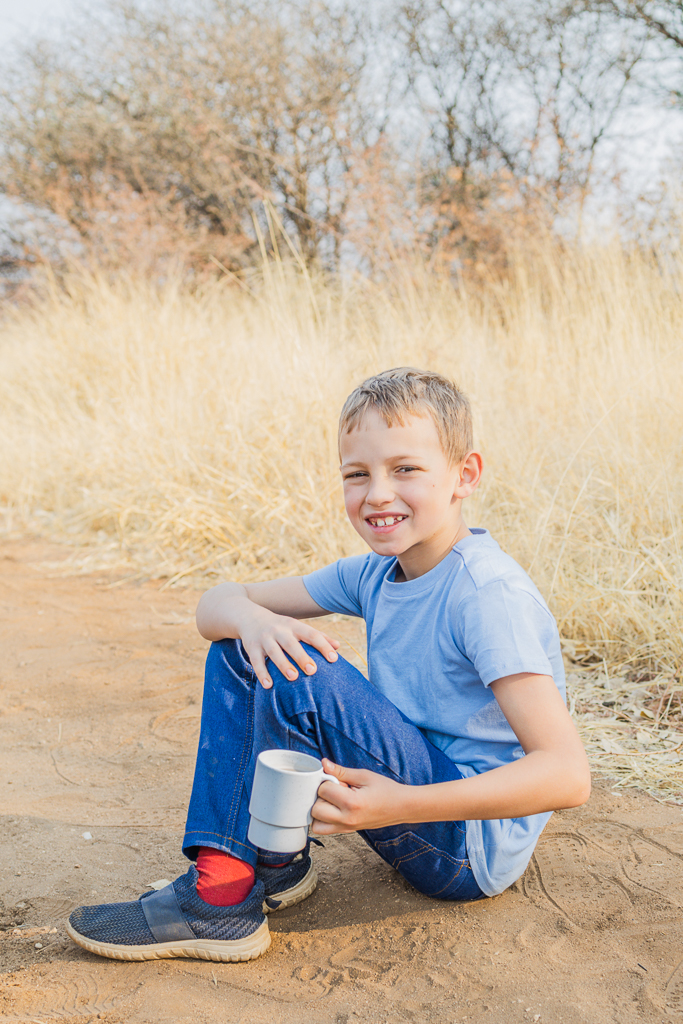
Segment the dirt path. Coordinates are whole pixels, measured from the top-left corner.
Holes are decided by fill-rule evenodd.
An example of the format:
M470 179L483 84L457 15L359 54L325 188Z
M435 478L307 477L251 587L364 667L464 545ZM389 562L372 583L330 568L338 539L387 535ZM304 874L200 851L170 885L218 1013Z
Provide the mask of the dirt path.
M111 1024L232 1022L303 1024L426 1021L487 1024L587 1024L679 1021L683 1012L683 813L642 795L598 787L587 808L555 815L524 878L500 897L466 907L421 898L355 837L334 838L315 854L321 883L308 902L271 917L272 947L262 959L242 966L176 961L127 964L98 959L72 946L63 929L64 916L77 904L134 898L150 883L185 869L179 849L199 721L204 643L193 628L194 591L160 592L156 584L114 586L102 577L58 578L46 566L67 552L39 542L0 545L1 660L0 665L0 797L2 865L0 1021L102 1020ZM353 624L341 622L335 628L356 643Z

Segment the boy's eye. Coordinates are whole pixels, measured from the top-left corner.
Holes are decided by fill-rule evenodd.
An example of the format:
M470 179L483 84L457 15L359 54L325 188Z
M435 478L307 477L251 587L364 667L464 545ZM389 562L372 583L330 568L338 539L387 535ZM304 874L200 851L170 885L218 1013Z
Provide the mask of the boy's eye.
M367 473L360 471L356 471L354 472L348 473L343 476L344 480L347 480L355 478L363 477L367 476Z
M417 470L417 467L411 466L401 466L397 468L397 472L404 473L413 472Z

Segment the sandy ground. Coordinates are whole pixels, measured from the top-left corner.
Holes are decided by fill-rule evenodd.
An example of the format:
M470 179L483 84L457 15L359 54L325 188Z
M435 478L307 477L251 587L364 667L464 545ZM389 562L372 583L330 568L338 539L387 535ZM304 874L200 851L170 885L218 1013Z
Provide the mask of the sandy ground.
M680 808L600 785L586 808L555 814L523 879L500 897L472 905L454 905L421 898L354 836L333 839L315 853L321 884L306 903L271 916L272 947L258 962L236 965L173 961L132 964L102 960L73 946L64 933L64 918L77 904L134 898L152 882L185 870L179 847L198 731L204 644L193 627L195 591L159 591L158 583L112 586L112 577L55 577L55 566L66 549L26 541L0 544L1 659L0 664L1 933L0 1021L13 1021L198 1022L323 1024L368 1021L391 1024L408 1021L579 1024L680 1021L683 1010L683 815ZM356 643L353 624L338 622L335 628Z

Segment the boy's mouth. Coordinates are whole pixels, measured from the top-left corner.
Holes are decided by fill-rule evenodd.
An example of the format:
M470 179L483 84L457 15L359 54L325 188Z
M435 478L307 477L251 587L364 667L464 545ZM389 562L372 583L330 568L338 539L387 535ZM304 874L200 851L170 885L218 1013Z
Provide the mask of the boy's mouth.
M374 530L385 530L390 529L407 519L407 515L401 514L375 515L366 517L366 521Z

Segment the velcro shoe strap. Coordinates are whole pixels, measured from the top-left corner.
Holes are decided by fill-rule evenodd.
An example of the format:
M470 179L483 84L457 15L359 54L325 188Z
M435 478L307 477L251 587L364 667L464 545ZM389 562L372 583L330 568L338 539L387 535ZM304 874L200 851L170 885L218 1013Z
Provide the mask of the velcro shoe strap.
M160 943L178 940L196 939L196 936L186 921L179 906L173 885L169 885L150 894L140 901L149 928L156 941Z

